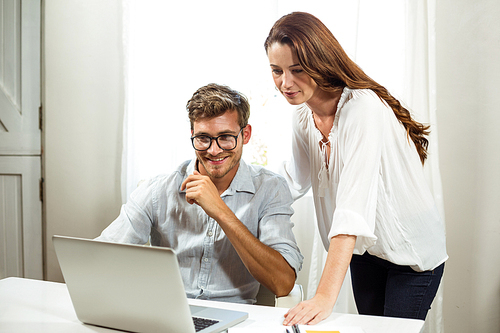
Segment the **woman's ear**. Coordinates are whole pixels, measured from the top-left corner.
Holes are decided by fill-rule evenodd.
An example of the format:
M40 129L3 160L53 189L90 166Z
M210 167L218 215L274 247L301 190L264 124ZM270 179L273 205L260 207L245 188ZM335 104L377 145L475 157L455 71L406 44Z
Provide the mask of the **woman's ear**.
M250 124L247 124L245 128L243 130L243 144L247 144L250 140L252 131L252 128Z

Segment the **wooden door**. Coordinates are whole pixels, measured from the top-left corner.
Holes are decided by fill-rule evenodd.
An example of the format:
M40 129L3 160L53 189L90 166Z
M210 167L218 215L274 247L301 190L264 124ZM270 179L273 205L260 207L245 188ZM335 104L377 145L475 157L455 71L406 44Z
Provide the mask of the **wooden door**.
M8 0L0 2L0 255L0 277L15 276L43 279L42 217L42 208L40 194L41 172L41 142L40 71L41 19L40 0Z

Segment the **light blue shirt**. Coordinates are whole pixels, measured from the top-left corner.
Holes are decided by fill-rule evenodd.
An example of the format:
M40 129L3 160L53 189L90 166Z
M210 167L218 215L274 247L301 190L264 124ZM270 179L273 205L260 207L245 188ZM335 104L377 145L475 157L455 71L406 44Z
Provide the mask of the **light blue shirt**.
M187 296L191 298L207 299L232 302L253 303L260 286L247 269L219 224L207 215L202 208L195 204L191 205L185 200L185 192L181 190L181 184L194 170L196 159L184 162L175 172L169 175L159 175L141 184L131 195L127 203L122 206L120 214L102 233L97 239L105 241L138 244L145 244L150 239L152 245L172 248L176 252ZM293 213L291 206L293 202L291 194L284 178L261 167L247 164L241 160L236 174L228 189L220 197L250 232L264 244L279 252L297 274L301 267L303 258L297 245L292 230L293 225L290 218Z

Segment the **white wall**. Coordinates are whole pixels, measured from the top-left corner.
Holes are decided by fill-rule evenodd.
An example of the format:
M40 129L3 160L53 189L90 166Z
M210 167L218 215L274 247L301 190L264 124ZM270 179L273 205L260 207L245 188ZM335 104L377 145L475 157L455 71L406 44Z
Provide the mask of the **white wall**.
M121 1L82 0L45 0L44 5L44 39L43 102L45 114L44 143L45 212L46 248L46 279L61 282L62 278L53 249L51 238L53 234L87 237L95 237L120 212L120 183L123 107L121 25Z
M437 97L439 136L440 165L443 184L447 231L448 251L450 258L445 268L444 301L445 332L499 332L500 328L500 114L500 2L496 0L437 0Z
M449 261L446 265L444 291L444 316L446 332L498 332L500 324L500 186L500 114L495 106L500 105L500 30L497 25L500 14L500 3L496 0L437 0L437 84L440 163L443 183L448 242ZM121 32L121 9L118 0L44 0L45 65L43 101L46 115L44 137L46 199L44 203L46 219L46 279L60 281L61 277L50 240L54 233L94 238L118 214L120 205L120 184L121 126L123 111Z

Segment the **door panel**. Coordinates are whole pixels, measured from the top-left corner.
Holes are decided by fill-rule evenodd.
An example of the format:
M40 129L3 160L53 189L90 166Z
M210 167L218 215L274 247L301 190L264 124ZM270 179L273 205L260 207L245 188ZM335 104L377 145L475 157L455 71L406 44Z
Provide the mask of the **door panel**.
M0 230L4 230L0 235L0 253L7 254L3 256L0 261L0 279L11 276L23 277L22 240L22 208L20 204L22 200L21 195L21 175L0 175Z
M0 156L0 251L3 255L0 259L0 279L9 276L43 279L42 257L42 234L40 190L39 182L40 156Z
M0 278L14 276L43 279L42 215L42 207L40 197L41 165L40 96L41 0L0 0Z
M40 5L39 1L30 1L13 0L0 2L0 120L0 155L39 155L41 150L39 110L40 102Z

